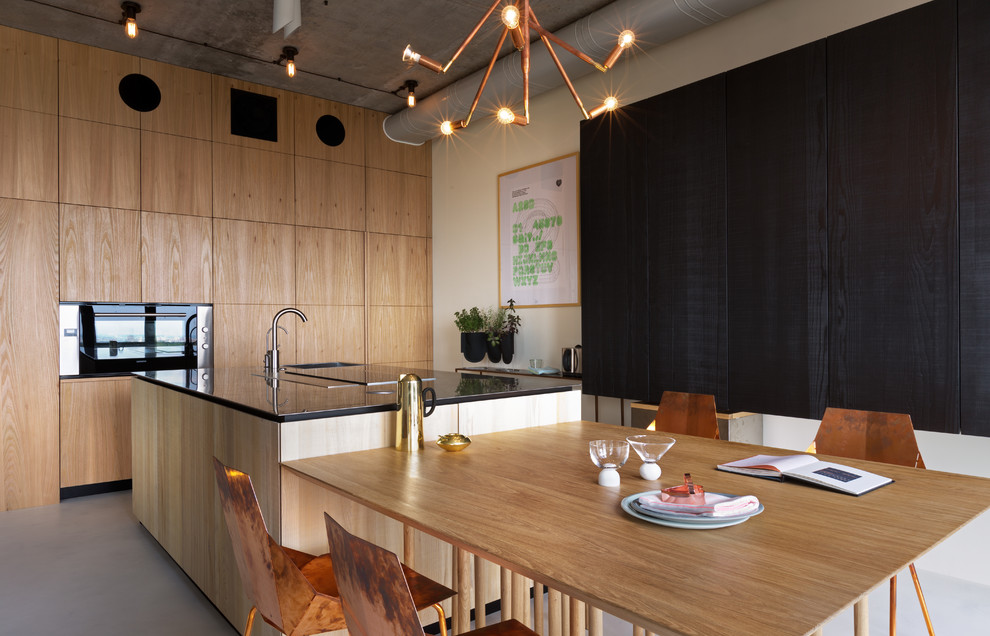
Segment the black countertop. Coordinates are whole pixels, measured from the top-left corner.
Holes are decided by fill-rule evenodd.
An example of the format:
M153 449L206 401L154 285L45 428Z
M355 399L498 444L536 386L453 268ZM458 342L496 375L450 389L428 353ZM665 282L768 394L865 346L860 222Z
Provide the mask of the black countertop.
M133 373L136 377L208 400L253 415L278 422L294 421L397 410L396 382L402 373L414 373L423 378L423 387L433 387L437 394L437 404L442 405L481 400L568 391L580 386L580 380L540 377L502 377L380 365L354 365L329 368L294 368L281 371L274 389L261 367L150 371Z

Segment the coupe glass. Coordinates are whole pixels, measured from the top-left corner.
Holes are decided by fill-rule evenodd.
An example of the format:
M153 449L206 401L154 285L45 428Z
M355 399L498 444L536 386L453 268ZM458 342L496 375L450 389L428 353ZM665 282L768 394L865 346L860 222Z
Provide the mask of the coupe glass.
M599 485L613 487L619 485L620 481L619 475L617 470L627 461L629 453L629 443L624 440L594 440L589 443L590 456L594 464L601 469L598 479Z
M674 444L676 440L672 438L652 435L634 435L626 438L629 444L643 461L639 471L641 478L652 481L660 478L662 472L657 462Z

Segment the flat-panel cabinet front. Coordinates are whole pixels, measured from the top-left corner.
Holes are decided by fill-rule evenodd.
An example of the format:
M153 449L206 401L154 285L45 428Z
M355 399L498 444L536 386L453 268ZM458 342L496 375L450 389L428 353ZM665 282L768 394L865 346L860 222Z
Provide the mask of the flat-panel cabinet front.
M829 406L909 413L918 429L958 433L959 357L956 131L956 6L954 0L938 0L828 38L828 101L829 367Z
M62 380L60 384L60 459L62 488L131 479L131 421L130 376L101 379Z

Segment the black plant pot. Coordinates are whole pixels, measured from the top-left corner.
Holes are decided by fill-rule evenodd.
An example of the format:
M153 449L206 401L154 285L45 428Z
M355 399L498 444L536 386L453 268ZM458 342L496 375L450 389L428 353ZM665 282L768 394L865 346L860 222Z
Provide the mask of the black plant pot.
M502 356L502 361L507 364L511 363L514 353L514 334L511 333L502 335L500 344Z
M501 360L502 352L500 344L493 345L486 340L486 344L488 357L491 362L495 363L499 363Z
M487 339L486 334L482 332L473 332L465 333L461 332L461 352L469 362L480 362L485 357Z

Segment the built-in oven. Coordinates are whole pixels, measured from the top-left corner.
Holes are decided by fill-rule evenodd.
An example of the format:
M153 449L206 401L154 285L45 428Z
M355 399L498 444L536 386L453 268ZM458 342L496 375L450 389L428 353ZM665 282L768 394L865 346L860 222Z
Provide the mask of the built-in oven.
M213 366L213 328L212 305L143 303L139 304L111 303L60 303L60 376L120 375L134 371L209 368Z

